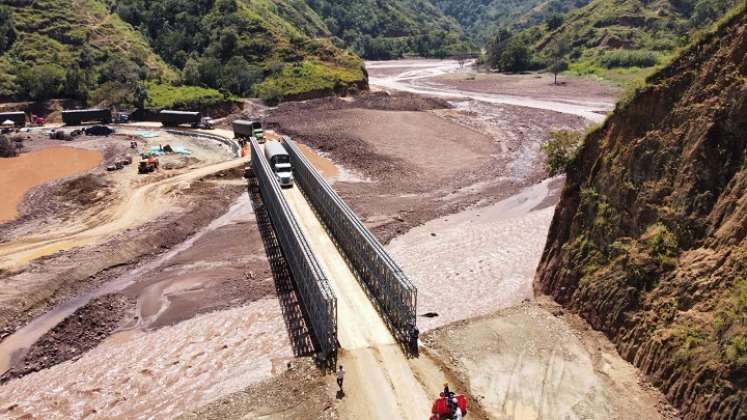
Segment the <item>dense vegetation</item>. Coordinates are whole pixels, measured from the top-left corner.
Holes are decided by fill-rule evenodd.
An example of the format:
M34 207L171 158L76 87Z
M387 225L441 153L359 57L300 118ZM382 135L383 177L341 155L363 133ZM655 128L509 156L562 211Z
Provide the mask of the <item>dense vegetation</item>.
M268 0L165 0L159 1L119 0L115 9L122 18L143 32L157 53L173 66L180 70L185 83L216 89L228 93L245 96L260 93L264 98L272 101L305 92L326 91L329 81L340 91L366 82L361 61L356 57L337 48L328 41L310 37L327 34L325 26L304 2L272 2ZM298 68L313 69L317 80L324 80L325 84L317 84L307 79L308 73L297 73Z
M587 5L560 17L553 15L544 22L521 31L499 30L488 43L488 65L503 71L519 71L546 68L554 63L563 62L569 64L570 70L580 74L594 74L624 83L636 79L670 58L680 49L688 45L698 32L714 22L740 0L663 0L655 2L640 0L594 0Z
M115 1L93 0L15 0L8 6L0 6L0 96L15 99L43 100L54 97L76 98L86 102L131 105L167 103L186 94L189 101L210 102L221 92L221 96L264 94L269 101L303 93L366 87L366 76L359 58L338 48L324 38L330 35L323 21L303 1L241 0L123 0ZM310 73L298 73L298 68L311 69L318 84L302 79ZM166 89L169 85L200 86L203 90ZM147 90L160 85L151 93Z
M484 45L488 43L499 29L506 29L517 30L546 22L562 22L562 15L572 10L588 4L589 0L432 0L446 15L454 17L462 26L468 37L480 45Z
M123 62L132 70L125 82L135 85L137 81L146 78L167 81L176 78L176 73L151 50L144 39L116 16L111 14L102 2L95 0L79 0L74 2L59 0L18 0L0 5L0 97L6 97L40 100L56 97L66 97L82 99L110 96L106 88L119 88Z
M367 59L389 59L399 57L405 54L415 54L428 57L441 57L475 51L475 47L466 40L458 23L442 14L429 0L399 0L395 1L355 0L344 1L328 0L307 0L308 4L323 18L326 26L335 37L337 45L346 46Z

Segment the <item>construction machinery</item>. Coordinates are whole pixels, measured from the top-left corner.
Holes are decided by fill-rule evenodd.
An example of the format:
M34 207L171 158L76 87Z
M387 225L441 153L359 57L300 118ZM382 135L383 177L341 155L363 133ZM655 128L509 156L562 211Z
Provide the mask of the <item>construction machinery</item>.
M261 122L245 120L235 120L232 125L235 137L237 139L245 141L252 137L256 138L259 144L261 144L265 142L264 130L263 130Z
M146 174L151 173L157 170L159 166L159 162L157 158L150 156L140 161L138 167L138 174Z
M94 109L88 109L66 110L62 111L62 116L63 122L67 125L81 125L84 123L90 123L94 122L102 124L110 124L112 121L112 115L110 109L104 109L96 108Z

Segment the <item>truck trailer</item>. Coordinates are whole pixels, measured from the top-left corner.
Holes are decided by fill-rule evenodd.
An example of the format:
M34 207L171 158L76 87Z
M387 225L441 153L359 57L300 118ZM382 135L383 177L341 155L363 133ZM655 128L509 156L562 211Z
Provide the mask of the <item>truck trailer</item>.
M84 123L93 123L110 124L112 121L112 115L110 109L80 109L78 110L66 110L62 111L62 116L63 122L67 125L80 125Z
M163 126L168 127L174 127L185 124L189 124L193 128L198 128L204 125L206 126L203 128L208 128L206 122L208 120L203 118L200 112L181 111L171 110L163 110L159 112L159 119Z
M255 137L260 144L265 143L264 133L261 122L256 121L242 120L235 120L233 123L233 127L235 138L241 140L247 140L251 137Z
M265 155L281 187L293 187L294 182L290 157L284 146L280 142L272 141L265 144Z
M4 112L0 113L0 124L8 120L12 121L16 128L20 128L26 126L26 113L18 111L20 112Z
M62 111L63 122L67 125L80 125L84 123L94 123L109 124L113 121L110 109L93 108L91 109L86 109L66 110Z

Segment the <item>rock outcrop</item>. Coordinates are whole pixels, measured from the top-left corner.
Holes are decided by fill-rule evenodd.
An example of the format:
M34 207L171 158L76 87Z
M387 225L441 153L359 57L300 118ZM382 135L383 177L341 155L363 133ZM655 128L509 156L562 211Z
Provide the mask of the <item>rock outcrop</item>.
M622 356L640 368L688 419L747 419L747 14L743 8L648 80L632 99L619 107L601 128L589 135L569 170L566 185L554 219L537 276L536 287L583 316L595 328L605 332L615 344Z

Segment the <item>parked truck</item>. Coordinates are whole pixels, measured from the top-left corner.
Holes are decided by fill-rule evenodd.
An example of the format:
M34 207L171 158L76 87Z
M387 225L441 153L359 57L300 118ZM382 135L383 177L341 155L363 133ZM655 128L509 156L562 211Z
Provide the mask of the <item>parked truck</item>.
M20 112L4 112L0 113L0 124L8 120L12 121L16 129L24 127L26 124L26 113L18 111Z
M176 127L181 125L188 124L193 128L198 128L213 129L213 124L212 119L205 117L199 112L168 110L163 110L159 112L159 119L164 127Z
M256 121L242 120L235 120L233 123L233 127L235 138L241 140L247 140L251 137L255 137L260 144L265 142L264 132L262 126L261 122Z
M266 157L281 187L292 187L294 184L291 161L288 153L284 146L280 143L275 141L271 141L266 143L264 148Z
M91 123L110 124L112 121L112 115L110 109L104 109L96 108L94 109L88 109L66 110L62 111L62 116L63 122L67 125L81 125L84 123Z

